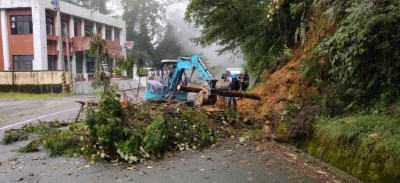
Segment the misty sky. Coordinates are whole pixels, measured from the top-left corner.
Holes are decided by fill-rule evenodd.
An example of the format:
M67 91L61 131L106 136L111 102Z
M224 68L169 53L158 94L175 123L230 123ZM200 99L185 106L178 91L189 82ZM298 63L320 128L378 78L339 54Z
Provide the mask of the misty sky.
M220 55L215 51L221 48L215 45L209 47L203 48L201 46L197 46L189 39L200 36L200 32L187 24L183 19L184 14L189 1L184 1L180 3L175 3L167 7L167 13L166 20L170 22L176 29L177 35L181 45L188 51L192 52L196 54L202 54L206 57L208 61L211 66L216 66L221 68L217 75L214 76L218 78L223 72L225 68L230 67L243 67L243 59L236 57L229 53L227 53ZM111 1L107 4L108 8L112 10L112 15L123 15L123 8L122 8L119 0L109 0Z

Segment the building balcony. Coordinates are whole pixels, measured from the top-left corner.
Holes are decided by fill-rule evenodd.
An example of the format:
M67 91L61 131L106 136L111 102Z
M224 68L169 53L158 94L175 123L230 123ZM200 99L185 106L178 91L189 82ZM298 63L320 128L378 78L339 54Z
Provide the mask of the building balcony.
M58 36L56 35L47 35L47 40L54 41L58 41ZM66 42L66 38L64 35L62 38L63 43L64 42ZM69 42L73 42L70 40L74 38L70 38L69 41Z
M121 57L121 52L122 54L123 49L119 42L118 41L106 40L105 39L108 49L108 54L111 58L115 58L117 59ZM72 42L74 46L73 50L76 52L77 51L85 51L89 49L90 47L91 38L83 37L74 37L71 42Z

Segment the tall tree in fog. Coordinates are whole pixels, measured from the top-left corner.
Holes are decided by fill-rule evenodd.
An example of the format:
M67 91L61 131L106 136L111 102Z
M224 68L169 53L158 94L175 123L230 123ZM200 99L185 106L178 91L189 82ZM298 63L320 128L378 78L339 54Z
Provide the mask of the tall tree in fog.
M183 49L179 43L176 34L174 27L172 24L168 23L165 31L163 40L160 42L156 48L154 58L153 67L161 67L161 60L164 59L176 59L183 54Z
M153 38L155 35L158 27L165 14L165 8L156 0L121 0L122 5L124 9L124 13L123 17L126 22L127 28L127 40L133 40L135 43L133 52L140 52L140 54L135 55L141 55L146 58L136 58L139 60L145 59L152 60L154 52L154 46L152 42Z

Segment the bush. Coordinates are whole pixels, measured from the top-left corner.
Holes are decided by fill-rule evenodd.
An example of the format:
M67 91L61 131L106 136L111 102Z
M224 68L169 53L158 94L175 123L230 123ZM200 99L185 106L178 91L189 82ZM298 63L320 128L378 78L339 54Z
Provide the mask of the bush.
M400 26L398 23L400 20L400 1L374 1L352 0L350 1L339 1L339 3L331 3L326 13L333 21L337 23L337 29L335 33L321 42L319 46L316 50L317 55L314 63L309 63L310 67L314 69L311 73L324 72L322 76L315 76L309 80L321 79L329 85L335 85L331 88L337 88L333 97L342 101L345 105L341 111L348 111L358 106L364 107L370 105L379 101L388 104L398 100L400 96L400 53L398 49L400 42ZM327 61L327 68L322 69L316 64L312 64L322 60Z

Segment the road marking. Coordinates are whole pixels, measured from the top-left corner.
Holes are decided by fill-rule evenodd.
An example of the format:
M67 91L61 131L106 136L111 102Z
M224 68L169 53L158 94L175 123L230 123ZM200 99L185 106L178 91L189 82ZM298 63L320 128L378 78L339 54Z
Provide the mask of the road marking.
M49 114L34 118L24 121L10 125L0 128L0 130L2 130L15 126L22 124L27 123L31 121L32 121L46 117L62 113L78 109L80 109L80 107L75 107L77 108L72 108L67 110L61 111L60 111L53 113Z

